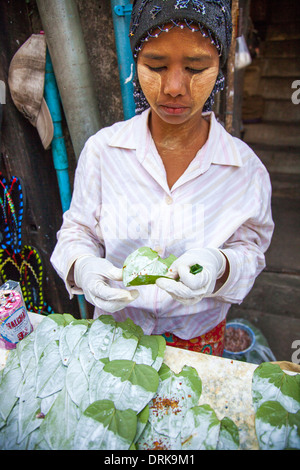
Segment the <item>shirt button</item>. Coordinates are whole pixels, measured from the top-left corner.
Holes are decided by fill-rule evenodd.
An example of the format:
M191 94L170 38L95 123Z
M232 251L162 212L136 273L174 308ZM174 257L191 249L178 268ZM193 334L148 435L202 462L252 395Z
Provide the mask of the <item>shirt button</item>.
M171 204L173 203L173 200L171 196L166 196L165 200L166 204L170 205Z

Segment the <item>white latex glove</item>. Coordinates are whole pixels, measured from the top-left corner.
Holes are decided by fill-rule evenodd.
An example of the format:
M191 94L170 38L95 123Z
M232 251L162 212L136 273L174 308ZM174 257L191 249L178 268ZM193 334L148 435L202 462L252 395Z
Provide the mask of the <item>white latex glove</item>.
M118 269L110 262L103 258L98 258L94 256L86 256L76 260L74 267L74 278L76 285L82 289L86 300L95 306L100 308L105 311L111 313L123 309L126 305L134 300L138 297L139 293L137 290L129 290L118 288L113 288L109 286L109 280L122 281L122 269Z
M174 279L160 278L156 280L156 285L169 293L174 299L183 304L190 305L194 304L200 301L203 297L207 297L213 293L217 280L223 275L226 267L226 258L218 249L212 248L205 248L201 249L191 249L175 260L170 267L167 275ZM202 265L203 269L200 273L194 274L190 273L190 267L196 264ZM179 281L172 280L180 277Z

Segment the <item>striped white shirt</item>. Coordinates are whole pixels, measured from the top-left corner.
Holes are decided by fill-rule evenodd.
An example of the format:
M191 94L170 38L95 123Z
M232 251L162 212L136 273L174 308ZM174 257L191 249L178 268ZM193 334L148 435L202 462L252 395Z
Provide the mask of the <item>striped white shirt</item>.
M257 276L265 266L264 253L269 246L274 226L270 209L271 187L268 173L259 159L245 143L227 133L211 112L205 116L210 122L209 138L171 190L168 185L165 170L147 125L149 109L142 114L103 129L88 139L79 159L76 171L71 207L64 215L63 225L58 233L58 241L51 259L53 266L64 281L71 296L82 292L74 283L70 268L78 256L89 255L105 257L120 269L127 256L139 247L148 245L164 258L172 254L178 257L190 248L198 248L210 246L222 249L229 261L230 271L228 279L218 292L194 305L184 306L174 300L166 292L154 285L138 287L140 296L124 309L113 314L117 322L129 317L143 328L145 334L161 334L169 331L184 339L196 337L210 330L225 318L231 303L241 303L250 290ZM122 282L111 281L112 285L124 288ZM95 316L106 312L96 309Z

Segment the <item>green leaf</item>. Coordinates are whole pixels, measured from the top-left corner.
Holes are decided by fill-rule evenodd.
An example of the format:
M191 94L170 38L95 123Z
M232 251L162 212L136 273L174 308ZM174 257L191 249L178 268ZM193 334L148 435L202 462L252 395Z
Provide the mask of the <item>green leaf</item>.
M80 361L78 357L72 355L72 357L67 368L66 377L65 381L67 390L71 398L76 405L79 407L84 397L88 392L88 380L85 374Z
M90 349L96 360L108 357L111 345L117 328L117 324L111 315L102 315L95 320L92 324L88 332L88 337Z
M162 364L159 373L159 386L156 394L149 404L149 418L148 423L137 443L139 449L153 449L157 445L162 449L170 449L177 450L181 448L181 442L180 435L185 414L188 409L198 404L202 388L201 380L196 370L189 366L184 366L182 370L177 374L172 371L167 365Z
M149 417L149 405L146 405L142 411L137 415L137 426L136 433L134 439L134 444L137 442L140 436L143 432L148 421Z
M182 450L237 450L239 447L239 435L237 426L235 424L230 418L225 417L220 422L215 412L209 405L205 404L206 405L197 406L190 408L186 413L182 427L181 436L182 446Z
M208 405L204 405L200 406L196 406L189 409L186 414L183 421L181 433L182 447L183 450L214 450L216 449L220 431L220 423L213 409Z
M89 387L88 385L89 393L89 404L100 399L100 397L103 397L101 389L101 381L102 379L101 374L103 369L105 365L108 361L108 359L101 359L97 361L96 360L90 371L89 378Z
M263 363L255 369L252 382L252 388L253 404L255 411L259 408L262 403L266 401L277 401L285 408L292 413L297 412L300 408L300 374L290 375L281 370L278 364Z
M62 326L63 327L67 325L67 324L71 322L71 321L68 321L68 316L67 318L64 314L60 314L54 313L47 316L47 318L52 320L56 322L58 326ZM72 317L72 321L74 320L74 317Z
M62 363L60 351L56 341L53 341L47 345L41 357L38 362L36 373L36 397L44 398L57 392L63 388L65 380L66 369Z
M163 360L166 342L163 337L143 335L136 336L136 335L125 330L112 342L109 354L109 360L112 361L120 358L133 361L139 364L143 364L151 366L157 370L159 370ZM118 330L119 334L122 330Z
M255 417L255 427L260 449L267 450L300 449L300 410L296 413L289 413L279 402L273 401L266 401L257 409Z
M166 277L169 268L176 258L173 254L164 259L159 256L157 252L148 247L141 247L136 250L127 257L123 265L123 282L125 286L132 286L150 284L155 284L155 281L160 277Z
M164 356L166 347L166 341L164 337L162 336L155 336L155 335L151 337L153 337L156 339L158 346L158 351L157 356L155 360L152 365L152 367L159 371L163 363Z
M82 337L87 331L87 326L84 324L75 324L71 323L64 327L59 338L59 349L61 357L62 362L65 366L68 365L73 353L74 353L76 348L79 344Z
M219 440L217 446L217 450L238 450L240 442L239 439L239 432L237 427L235 423L228 417L224 417L221 421L221 425L220 429Z
M18 429L19 402L19 400L12 410L7 420L7 423L5 427L1 429L0 436L0 450L24 450L24 442L20 444L17 443Z
M135 335L126 333L124 337L122 334L112 342L109 353L109 360L111 361L116 360L121 358L128 360L132 360L134 356L138 346L139 340Z
M130 447L136 433L137 421L136 413L132 409L120 410L116 409L113 402L109 400L101 400L93 403L85 410L78 423L75 436L74 447L78 450L128 450Z
M144 335L143 330L140 326L135 324L129 317L125 321L117 323L117 329L115 334L114 341L120 334L126 335L126 331L128 334L130 338L132 334L133 335L134 335L140 339L143 335Z
M47 444L51 450L70 450L74 449L74 440L75 432L78 422L78 408L70 397L65 387L58 393L58 394L56 399L46 417L41 421L40 430Z
M16 367L12 369L5 370L5 374L2 377L0 388L0 414L3 420L7 419L9 415L17 400L17 392L20 384L22 380L22 372L20 367Z
M22 372L25 376L29 373L32 368L33 364L36 365L36 358L34 350L34 337L32 333L23 339L25 339L28 337L32 336L33 340L29 341L28 341L23 344L23 340L18 343L17 350L20 362L20 365Z
M138 413L144 408L154 395L157 389L159 380L157 371L151 367L143 364L136 364L135 362L127 360L115 360L107 363L104 367L99 378L98 387L100 395L99 399L108 399L114 402L117 409L122 410L127 409L129 402L132 409Z
M37 363L38 362L43 352L49 343L54 340L59 340L60 335L63 330L63 326L57 324L57 322L53 320L49 317L46 317L37 327L33 334L34 334L34 350Z
M82 369L83 370L86 377L88 379L90 371L94 364L96 360L89 346L89 342L88 333L84 334L86 335L83 335L81 340L79 344L78 352L78 356Z
M40 409L41 403L41 399L36 396L36 392L35 370L33 367L32 373L27 375L26 380L24 380L20 391L19 405L18 422L18 429L17 444L21 443L30 433L40 426L41 420L36 417Z

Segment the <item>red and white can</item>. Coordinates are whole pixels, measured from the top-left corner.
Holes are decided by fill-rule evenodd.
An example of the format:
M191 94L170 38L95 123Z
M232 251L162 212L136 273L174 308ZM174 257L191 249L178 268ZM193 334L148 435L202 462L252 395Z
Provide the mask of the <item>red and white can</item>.
M0 289L0 347L7 349L12 349L16 348L17 343L30 333L33 329L25 305L22 294L16 290L12 290Z

